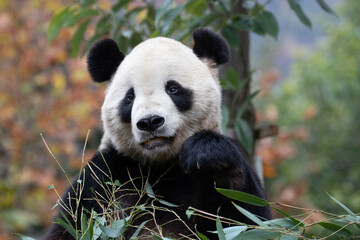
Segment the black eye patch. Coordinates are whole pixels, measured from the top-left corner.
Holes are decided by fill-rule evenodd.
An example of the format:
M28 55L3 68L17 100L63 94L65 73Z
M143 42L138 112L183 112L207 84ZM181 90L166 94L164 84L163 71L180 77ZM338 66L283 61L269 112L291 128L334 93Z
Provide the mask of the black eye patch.
M133 87L126 92L126 93L123 99L120 104L120 113L121 121L125 123L130 123L131 121L131 113L133 105L134 99L135 101L135 95Z
M180 112L184 112L190 109L191 109L193 102L192 97L193 99L193 94L191 90L183 87L182 85L177 82L173 80L171 80L166 83L165 90L166 92L170 97Z

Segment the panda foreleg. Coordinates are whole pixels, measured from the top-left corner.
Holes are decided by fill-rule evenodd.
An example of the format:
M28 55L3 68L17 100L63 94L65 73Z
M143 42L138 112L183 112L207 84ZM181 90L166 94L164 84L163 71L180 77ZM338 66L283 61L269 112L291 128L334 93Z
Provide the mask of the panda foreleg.
M265 193L255 173L248 163L246 158L238 145L228 138L218 133L207 130L202 130L185 141L182 147L180 159L180 167L193 178L200 182L202 195L202 205L204 209L214 213L220 208L220 213L227 217L239 220L245 223L252 223L249 219L237 212L229 199L219 194L214 187L218 187L237 190L252 194L265 199ZM267 207L259 207L239 202L236 203L253 213L266 219L271 219L270 209Z

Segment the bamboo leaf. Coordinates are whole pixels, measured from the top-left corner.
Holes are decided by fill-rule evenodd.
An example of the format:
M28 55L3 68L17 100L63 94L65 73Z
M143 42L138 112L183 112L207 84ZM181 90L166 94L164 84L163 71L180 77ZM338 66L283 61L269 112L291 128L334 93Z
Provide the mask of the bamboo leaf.
M146 191L147 195L151 198L155 198L155 195L153 191L152 187L148 181L146 181Z
M180 207L180 205L178 205L168 202L164 200L158 199L159 202L164 205L170 207Z
M137 229L131 237L130 240L135 239L140 239L136 237L138 236L138 235L147 222L151 220L147 220L147 221L142 222L138 228L137 226Z
M283 211L279 209L272 206L270 207L274 209L274 210L287 217L297 225L303 227L305 227L305 223L301 221L290 216L290 215Z
M220 188L216 188L217 191L223 195L231 199L247 203L253 205L262 207L267 206L271 203L266 200L261 198L254 195L239 191L227 189Z
M347 207L339 201L327 193L328 196L333 200L347 212L350 213L348 214L354 217L356 217L356 214L354 213Z
M204 235L196 230L196 234L199 236L201 240L209 240L209 238Z
M56 219L57 223L58 224L60 225L68 232L76 239L76 231L72 225L68 223L66 223L63 219L59 218Z
M233 204L236 208L239 211L248 218L258 225L264 228L268 228L268 226L263 223L259 218L250 212L243 208L239 206L234 203Z
M236 239L237 236L241 233L247 230L248 228L248 226L231 226L233 227L228 227L223 229L227 240L231 240Z
M269 229L270 230L262 229L253 229L241 233L234 239L239 240L267 240L274 239L280 236L282 234L279 232L272 231Z
M218 217L216 220L216 227L219 240L226 240L225 234L220 220Z
M349 230L342 226L337 225L332 223L326 222L319 222L317 224L326 229L332 232L336 232L336 234L344 237L348 237L354 235Z

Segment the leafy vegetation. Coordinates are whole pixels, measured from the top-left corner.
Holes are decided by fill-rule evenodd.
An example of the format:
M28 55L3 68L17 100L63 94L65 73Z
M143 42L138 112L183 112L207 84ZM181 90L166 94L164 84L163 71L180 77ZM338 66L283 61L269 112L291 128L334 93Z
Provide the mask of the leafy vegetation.
M297 59L292 68L291 74L286 82L272 94L272 98L267 100L275 104L280 115L279 124L285 128L290 129L301 128L306 136L294 142L297 152L291 156L289 161L284 162L279 169L279 178L275 181L279 183L283 178L295 184L301 179L306 182L311 200L314 204L330 211L335 211L334 206L327 204L325 190L357 212L360 212L360 184L360 163L358 159L360 146L359 142L360 130L358 122L360 113L356 103L360 101L359 94L360 90L358 69L360 65L360 59L358 54L354 54L360 47L360 39L357 33L360 20L356 10L360 10L359 1L347 1L339 13L339 20L335 23L325 25L328 36L326 41L319 42L318 47L312 53L304 52L298 55Z

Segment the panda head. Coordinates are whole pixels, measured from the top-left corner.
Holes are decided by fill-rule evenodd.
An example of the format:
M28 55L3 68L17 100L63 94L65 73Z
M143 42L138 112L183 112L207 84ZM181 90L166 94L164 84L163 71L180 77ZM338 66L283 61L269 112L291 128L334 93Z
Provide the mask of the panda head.
M139 44L126 56L120 52L116 43L110 39L100 40L90 51L88 57L88 70L94 81L101 82L110 80L102 108L102 119L104 126L104 134L100 149L106 149L111 143L118 151L141 161L165 161L179 154L184 141L197 132L204 129L219 131L221 120L221 91L217 75L217 66L228 61L229 53L226 42L218 35L206 29L198 29L193 32L194 44L193 50L175 40L161 37L150 39Z

